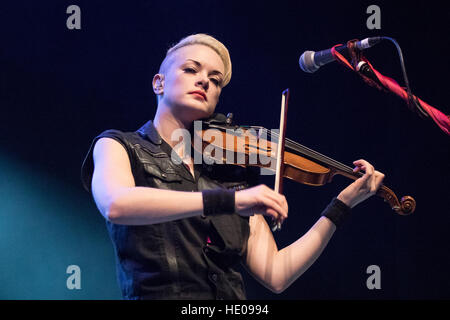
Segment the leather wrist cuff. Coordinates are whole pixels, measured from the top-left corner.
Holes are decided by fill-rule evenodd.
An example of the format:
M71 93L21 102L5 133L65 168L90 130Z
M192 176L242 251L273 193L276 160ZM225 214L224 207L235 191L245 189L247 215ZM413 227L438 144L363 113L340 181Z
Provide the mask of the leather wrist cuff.
M208 216L220 213L231 214L235 212L235 190L219 189L214 189L210 190L202 190L203 204L203 215Z
M351 208L341 201L335 197L334 197L327 207L325 208L321 214L321 216L324 216L331 220L336 226L338 229L343 223L345 219L349 216L351 212Z

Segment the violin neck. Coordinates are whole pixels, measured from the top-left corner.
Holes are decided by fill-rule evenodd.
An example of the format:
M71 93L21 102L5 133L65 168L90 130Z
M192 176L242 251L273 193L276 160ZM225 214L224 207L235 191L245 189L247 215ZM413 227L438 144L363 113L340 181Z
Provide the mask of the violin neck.
M334 175L339 174L354 180L358 179L364 175L361 171L354 172L352 168L341 163L318 152L304 146L296 142L285 138L285 150L292 153L299 155L312 161L317 162L330 169L330 173L328 181L329 183ZM416 207L416 200L410 196L404 196L399 201L395 193L383 184L381 184L380 188L377 190L376 195L382 198L387 202L388 202L392 209L401 215L407 215L413 213ZM268 137L279 136L275 133L264 129L264 130Z
M299 155L309 159L309 160L317 162L329 168L333 171L333 175L338 174L345 176L352 179L356 179L362 176L363 174L359 172L355 173L352 168L333 159L318 152L287 138L285 140L285 150ZM266 129L263 129L269 138L272 136L276 138L278 137L278 134Z
M355 173L352 168L340 162L322 154L307 147L290 140L285 142L285 146L286 150L295 153L311 160L319 163L329 168L333 171L333 174L339 174L347 177L352 179L356 179L363 175L359 172Z

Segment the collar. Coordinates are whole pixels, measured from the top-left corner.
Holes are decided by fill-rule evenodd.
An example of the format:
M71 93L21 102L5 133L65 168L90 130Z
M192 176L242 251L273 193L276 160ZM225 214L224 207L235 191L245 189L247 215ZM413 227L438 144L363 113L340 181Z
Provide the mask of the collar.
M153 124L152 120L149 120L139 129L136 131L143 137L145 137L155 145L162 145L162 139ZM229 118L229 123L227 117L219 113L215 113L210 117L203 121L209 125L212 124L220 124L224 125L226 124L231 125L232 114L228 116Z
M149 120L139 129L137 131L142 137L146 137L149 140L154 144L159 145L161 145L162 141L162 139L153 124L152 120Z

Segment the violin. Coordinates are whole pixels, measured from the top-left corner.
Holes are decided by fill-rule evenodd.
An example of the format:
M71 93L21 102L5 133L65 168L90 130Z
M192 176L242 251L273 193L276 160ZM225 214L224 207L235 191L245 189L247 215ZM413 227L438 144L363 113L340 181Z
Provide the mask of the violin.
M207 163L232 164L244 167L255 166L271 171L275 170L277 143L279 136L276 130L269 130L259 126L237 126L232 124L232 114L228 114L225 120L225 115L217 114L215 118L201 122L201 126L194 126L194 139L202 143L194 143L194 149L202 154ZM314 186L321 186L331 182L335 175L340 175L350 179L355 180L363 176L362 172L354 172L352 168L292 140L285 138L284 143L284 149L282 177L304 184ZM382 184L375 194L385 200L398 215L408 215L414 212L416 205L414 198L410 196L404 196L399 201L393 190Z

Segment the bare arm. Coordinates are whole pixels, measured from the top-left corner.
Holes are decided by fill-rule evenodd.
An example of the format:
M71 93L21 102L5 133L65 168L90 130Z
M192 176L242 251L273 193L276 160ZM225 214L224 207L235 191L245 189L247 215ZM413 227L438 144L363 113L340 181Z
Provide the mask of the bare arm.
M255 278L272 291L278 293L282 292L307 270L321 254L336 229L335 225L327 218L322 217L315 223L311 229L295 242L281 250L278 249L272 234L264 218L260 215L256 215L250 218L250 227L251 233L248 242L248 251L246 265Z
M100 138L94 148L94 162L95 166L92 183L92 192L98 208L104 217L110 221L118 224L139 225L159 223L178 219L191 217L202 214L203 210L202 194L198 192L184 192L144 187L136 187L127 153L120 143L110 138Z
M184 192L145 187L136 187L127 152L121 144L112 138L101 138L96 143L93 151L94 163L94 172L92 180L92 192L98 208L106 219L116 224L137 225L142 225L159 223L201 215L203 211L203 197L201 192ZM235 201L235 208L238 213L245 216L253 214L253 208L261 209L266 214L277 218L282 211L281 216L286 216L287 208L283 210L284 197L263 185L236 192Z
M311 229L295 242L281 250L278 249L272 234L264 218L260 215L255 215L250 218L250 234L248 242L248 248L246 260L246 265L252 275L265 286L276 293L282 292L307 270L316 260L321 254L336 230L336 226L327 217L321 217L311 228ZM366 171L365 175L351 184L339 194L338 199L352 207L374 194L381 184L384 175L376 170L367 162L363 160L355 161L356 166L355 171L364 170Z

